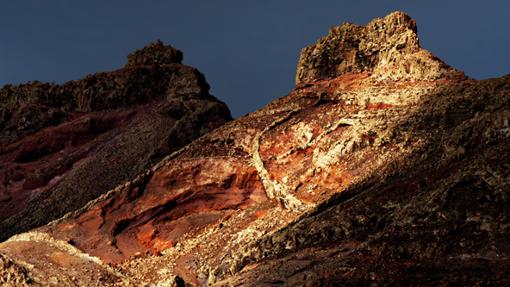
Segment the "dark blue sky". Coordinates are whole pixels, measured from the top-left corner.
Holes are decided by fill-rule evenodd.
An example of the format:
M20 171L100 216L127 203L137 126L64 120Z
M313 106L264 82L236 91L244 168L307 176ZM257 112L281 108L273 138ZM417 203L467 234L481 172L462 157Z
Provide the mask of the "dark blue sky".
M112 70L124 65L128 53L158 38L184 51L184 63L197 67L205 74L214 95L227 103L235 117L252 111L289 92L293 86L296 62L301 48L316 41L318 37L325 35L330 27L346 21L364 24L374 17L383 16L394 10L405 11L417 20L422 45L454 67L465 71L467 75L478 79L501 76L510 73L510 1L456 1L452 0L420 1L305 0L186 0L176 1L94 0L80 1L58 0L4 0L0 10L0 85L37 80L61 83L73 79L78 79L89 73Z

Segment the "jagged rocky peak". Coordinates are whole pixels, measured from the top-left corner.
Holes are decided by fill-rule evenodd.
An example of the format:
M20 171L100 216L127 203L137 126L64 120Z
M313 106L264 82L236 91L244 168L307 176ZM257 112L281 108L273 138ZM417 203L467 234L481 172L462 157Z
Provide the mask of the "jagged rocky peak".
M432 80L444 78L451 79L465 78L464 74L449 66L429 52L420 47L415 20L403 12L394 12L383 18L376 18L364 26L347 23L331 28L327 36L321 38L316 44L306 47L302 50L297 70L296 80L297 84L335 77L349 73L370 73L373 79L380 80Z
M169 45L165 45L159 40L158 40L149 44L143 48L136 51L128 55L128 62L125 67L141 66L146 65L160 65L177 63L180 64L183 59L183 53L179 50Z
M171 148L185 144L188 137L196 137L226 120L228 109L205 94L170 94L165 87L193 83L180 76L190 69L178 64L138 66L121 70L130 87L117 86L120 91L153 93L151 101L123 112L137 103L122 105L115 122L111 120L112 109L84 114L115 126L94 138L86 133L89 126L99 126L69 115L68 123L21 144L15 143L12 153L21 150L23 161L0 161L0 184L2 163L13 186L3 199L0 186L0 215L13 205L4 199L22 194L31 199L35 192L22 186L46 184L32 170L38 171L51 182L63 176L57 187L31 202L22 214L0 223L0 240L8 234L19 233L0 244L0 285L22 286L27 280L41 286L265 286L269 284L291 286L510 286L510 195L510 170L507 160L510 156L510 76L482 81L466 79L419 47L414 20L399 12L361 27L349 24L335 29L317 45L304 50L304 82L325 79L301 86L259 110L216 128L173 153ZM20 234L28 220L60 216L63 206L72 204L83 206L39 228ZM56 141L63 142L76 131L78 138L61 153ZM114 186L97 198L99 184ZM142 81L146 75L165 76L157 81ZM38 149L41 140L52 139L45 149ZM319 55L337 60L330 64ZM112 172L123 171L122 176L109 176ZM39 158L27 157L34 149ZM76 169L67 173L60 166ZM399 65L409 64L409 71Z
M209 87L203 74L195 68L181 64L182 52L157 41L129 55L126 67L112 71L97 73L59 85L51 83L33 82L16 86L8 85L0 89L0 241L12 235L44 224L82 206L92 200L136 176L166 156L207 132L232 119L227 106L209 94Z

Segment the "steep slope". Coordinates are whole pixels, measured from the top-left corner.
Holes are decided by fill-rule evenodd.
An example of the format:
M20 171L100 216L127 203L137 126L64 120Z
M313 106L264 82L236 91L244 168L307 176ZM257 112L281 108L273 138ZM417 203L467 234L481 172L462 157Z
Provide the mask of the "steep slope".
M447 86L442 85L432 93L425 94L426 99L416 107L406 107L408 116L398 119L386 146L408 152L401 154L395 153L389 161L370 172L370 176L351 185L341 193L325 201L310 214L303 216L274 233L262 237L237 251L230 266L234 266L235 277L223 280L219 285L240 285L259 286L273 284L304 285L308 286L329 285L364 286L375 284L381 286L503 286L510 284L509 261L510 219L509 214L510 168L510 127L508 123L510 115L510 77L477 82L467 81ZM356 156L351 163L359 167ZM368 148L357 147L355 153Z
M36 230L13 237L0 245L0 252L32 281L43 284L75 285L88 284L138 286L145 284L239 285L250 286L279 285L299 286L342 285L407 285L420 286L457 284L464 285L506 285L510 282L508 259L509 220L508 216L510 112L510 77L483 81L469 79L419 47L415 21L403 13L396 12L365 26L346 24L334 29L317 44L303 49L297 73L297 86L289 95L274 101L263 109L226 124L171 155L127 184L119 186L83 208ZM89 274L75 275L83 266L100 273L103 281L98 281ZM64 256L73 264L59 263L58 256Z
M203 76L195 69L181 64L182 52L157 42L129 55L127 65L123 68L112 72L90 75L83 79L59 85L34 82L18 86L6 86L0 90L0 239L4 240L14 234L46 223L82 206L112 188L136 176L173 151L231 119L226 106L208 94L208 86Z

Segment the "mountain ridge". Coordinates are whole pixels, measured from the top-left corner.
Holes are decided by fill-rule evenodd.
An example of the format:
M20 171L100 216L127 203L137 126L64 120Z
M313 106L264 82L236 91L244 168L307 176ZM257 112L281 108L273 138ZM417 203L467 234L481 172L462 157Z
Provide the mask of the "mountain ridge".
M248 286L279 285L408 285L419 286L442 285L504 285L510 282L507 262L510 251L505 243L510 237L508 209L510 134L510 76L482 81L470 79L418 47L414 20L400 11L369 23L367 27L389 23L377 35L384 35L381 53L376 52L365 61L351 56L359 52L359 45L330 48L349 37L375 39L364 27L348 24L332 30L356 32L336 39L327 36L303 51L298 69L298 82L294 90L257 111L223 125L167 157L157 165L78 211L31 232L18 235L0 244L0 254L22 266L30 266L31 278L40 284L133 286L142 285ZM411 50L396 53L402 30ZM393 59L388 67L381 59ZM317 62L322 56L330 60Z
M133 177L165 156L206 132L231 119L228 108L208 93L209 87L203 75L197 70L181 64L182 52L157 41L129 55L126 67L117 70L89 75L81 80L67 82L62 85L34 82L17 86L8 85L0 90L0 227L2 239L19 232L47 223L73 209L77 209L104 192Z

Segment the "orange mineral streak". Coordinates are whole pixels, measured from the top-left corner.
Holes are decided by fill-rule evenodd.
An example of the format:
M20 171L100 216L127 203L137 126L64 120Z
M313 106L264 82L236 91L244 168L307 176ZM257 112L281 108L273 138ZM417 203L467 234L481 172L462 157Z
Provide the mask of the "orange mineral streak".
M252 205L267 200L257 174L253 168L239 161L204 159L196 161L184 161L176 165L169 165L156 172L143 187L132 187L115 195L79 216L77 219L64 221L51 229L58 233L58 237L67 240L72 240L77 247L108 262L119 262L140 253L148 252L156 254L173 245L185 234L191 234L204 227L215 223L229 214L229 210L245 209Z
M363 26L348 24L332 28L327 36L303 50L298 68L296 88L288 95L275 100L262 109L226 124L202 137L83 209L37 231L73 245L83 252L96 256L126 276L127 285L170 285L173 278L195 286L260 286L283 283L291 286L452 285L509 285L508 198L502 191L508 190L509 126L508 97L510 93L510 77L480 81L471 80L419 47L414 20L403 13L397 12ZM49 272L67 267L69 260L46 244L38 242L6 242L0 249L12 258L30 263L31 244L46 253L35 252L38 271ZM49 267L41 263L46 254L64 261Z

